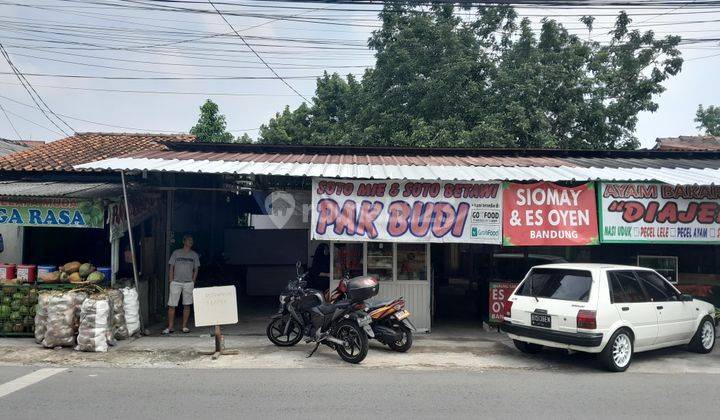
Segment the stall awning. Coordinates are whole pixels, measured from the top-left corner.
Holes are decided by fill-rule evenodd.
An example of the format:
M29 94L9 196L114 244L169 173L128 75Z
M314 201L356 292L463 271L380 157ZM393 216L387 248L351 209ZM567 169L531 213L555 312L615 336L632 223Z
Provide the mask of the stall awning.
M67 182L45 181L0 181L0 196L5 197L35 197L91 199L118 197L122 192L121 185L112 183L89 183Z
M157 172L315 177L370 179L446 180L473 181L507 180L526 181L540 180L551 181L657 181L673 184L720 184L720 159L714 154L665 153L644 151L611 153L607 152L539 151L472 151L428 150L418 151L375 149L317 147L313 150L262 146L239 146L218 150L193 145L194 150L174 150L139 153L78 165L77 169L118 170L133 170Z

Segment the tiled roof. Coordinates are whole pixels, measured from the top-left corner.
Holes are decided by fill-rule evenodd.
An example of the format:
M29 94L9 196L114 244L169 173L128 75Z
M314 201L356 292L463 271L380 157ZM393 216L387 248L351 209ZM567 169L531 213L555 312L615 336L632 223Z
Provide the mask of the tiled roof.
M29 146L23 143L16 141L4 139L0 138L0 156L2 156L19 151L26 150Z
M174 134L170 135L158 134L123 133L78 133L72 136L0 157L0 170L9 171L75 171L72 166L120 156L133 152L166 150L165 142L188 142L196 140L194 136L185 134Z
M681 136L677 137L660 138L656 139L656 144L655 149L659 150L670 151L676 150L685 151L716 151L720 150L720 136Z

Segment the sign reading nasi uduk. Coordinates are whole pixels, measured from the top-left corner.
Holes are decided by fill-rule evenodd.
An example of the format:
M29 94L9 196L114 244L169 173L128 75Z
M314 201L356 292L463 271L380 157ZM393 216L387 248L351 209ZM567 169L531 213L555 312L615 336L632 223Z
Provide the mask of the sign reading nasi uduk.
M500 186L498 182L410 181L380 180L343 180L314 178L312 185L312 200L311 223L313 239L347 241L438 242L458 242L500 244L501 240L501 228L502 212Z
M101 201L96 201L65 199L44 199L6 200L0 199L0 225L40 226L57 227L103 228L104 223L104 211Z
M503 204L505 217L503 223L503 244L509 246L577 245L591 245L598 244L598 229L595 190L592 182L573 187L564 187L548 182L529 184L521 184L506 182L503 186Z
M601 240L608 243L627 242L690 242L694 243L717 242L720 237L720 186L674 185L655 183L639 182L635 183L601 183L599 195L601 206Z

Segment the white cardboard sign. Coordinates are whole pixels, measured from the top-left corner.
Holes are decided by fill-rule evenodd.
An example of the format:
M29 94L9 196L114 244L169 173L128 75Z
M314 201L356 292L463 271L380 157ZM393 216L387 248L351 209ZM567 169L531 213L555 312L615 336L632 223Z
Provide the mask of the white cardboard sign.
M234 324L238 322L237 304L236 291L235 286L222 286L216 287L195 288L193 291L194 317L196 327L204 326L208 326Z

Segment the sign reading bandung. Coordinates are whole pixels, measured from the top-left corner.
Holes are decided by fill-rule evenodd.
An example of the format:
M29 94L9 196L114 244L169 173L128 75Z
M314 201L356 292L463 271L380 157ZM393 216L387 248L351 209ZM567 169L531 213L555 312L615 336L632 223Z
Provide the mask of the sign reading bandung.
M720 186L676 185L637 182L639 183L601 183L600 189L601 219L601 241L609 243L636 242L689 242L693 243L716 242L720 239Z
M502 212L500 186L498 182L398 181L315 179L312 184L312 209L311 214L312 238L320 240L355 241L432 242L461 242L499 244L501 240L501 228Z
M548 182L542 182L531 184L521 184L506 182L503 186L503 203L505 216L503 224L503 244L509 246L575 245L593 245L598 243L598 231L596 201L594 187L592 182L573 187L564 187Z
M30 199L26 200L0 200L0 225L40 226L55 227L69 227L102 228L104 223L104 210L100 201L80 201L68 199Z

